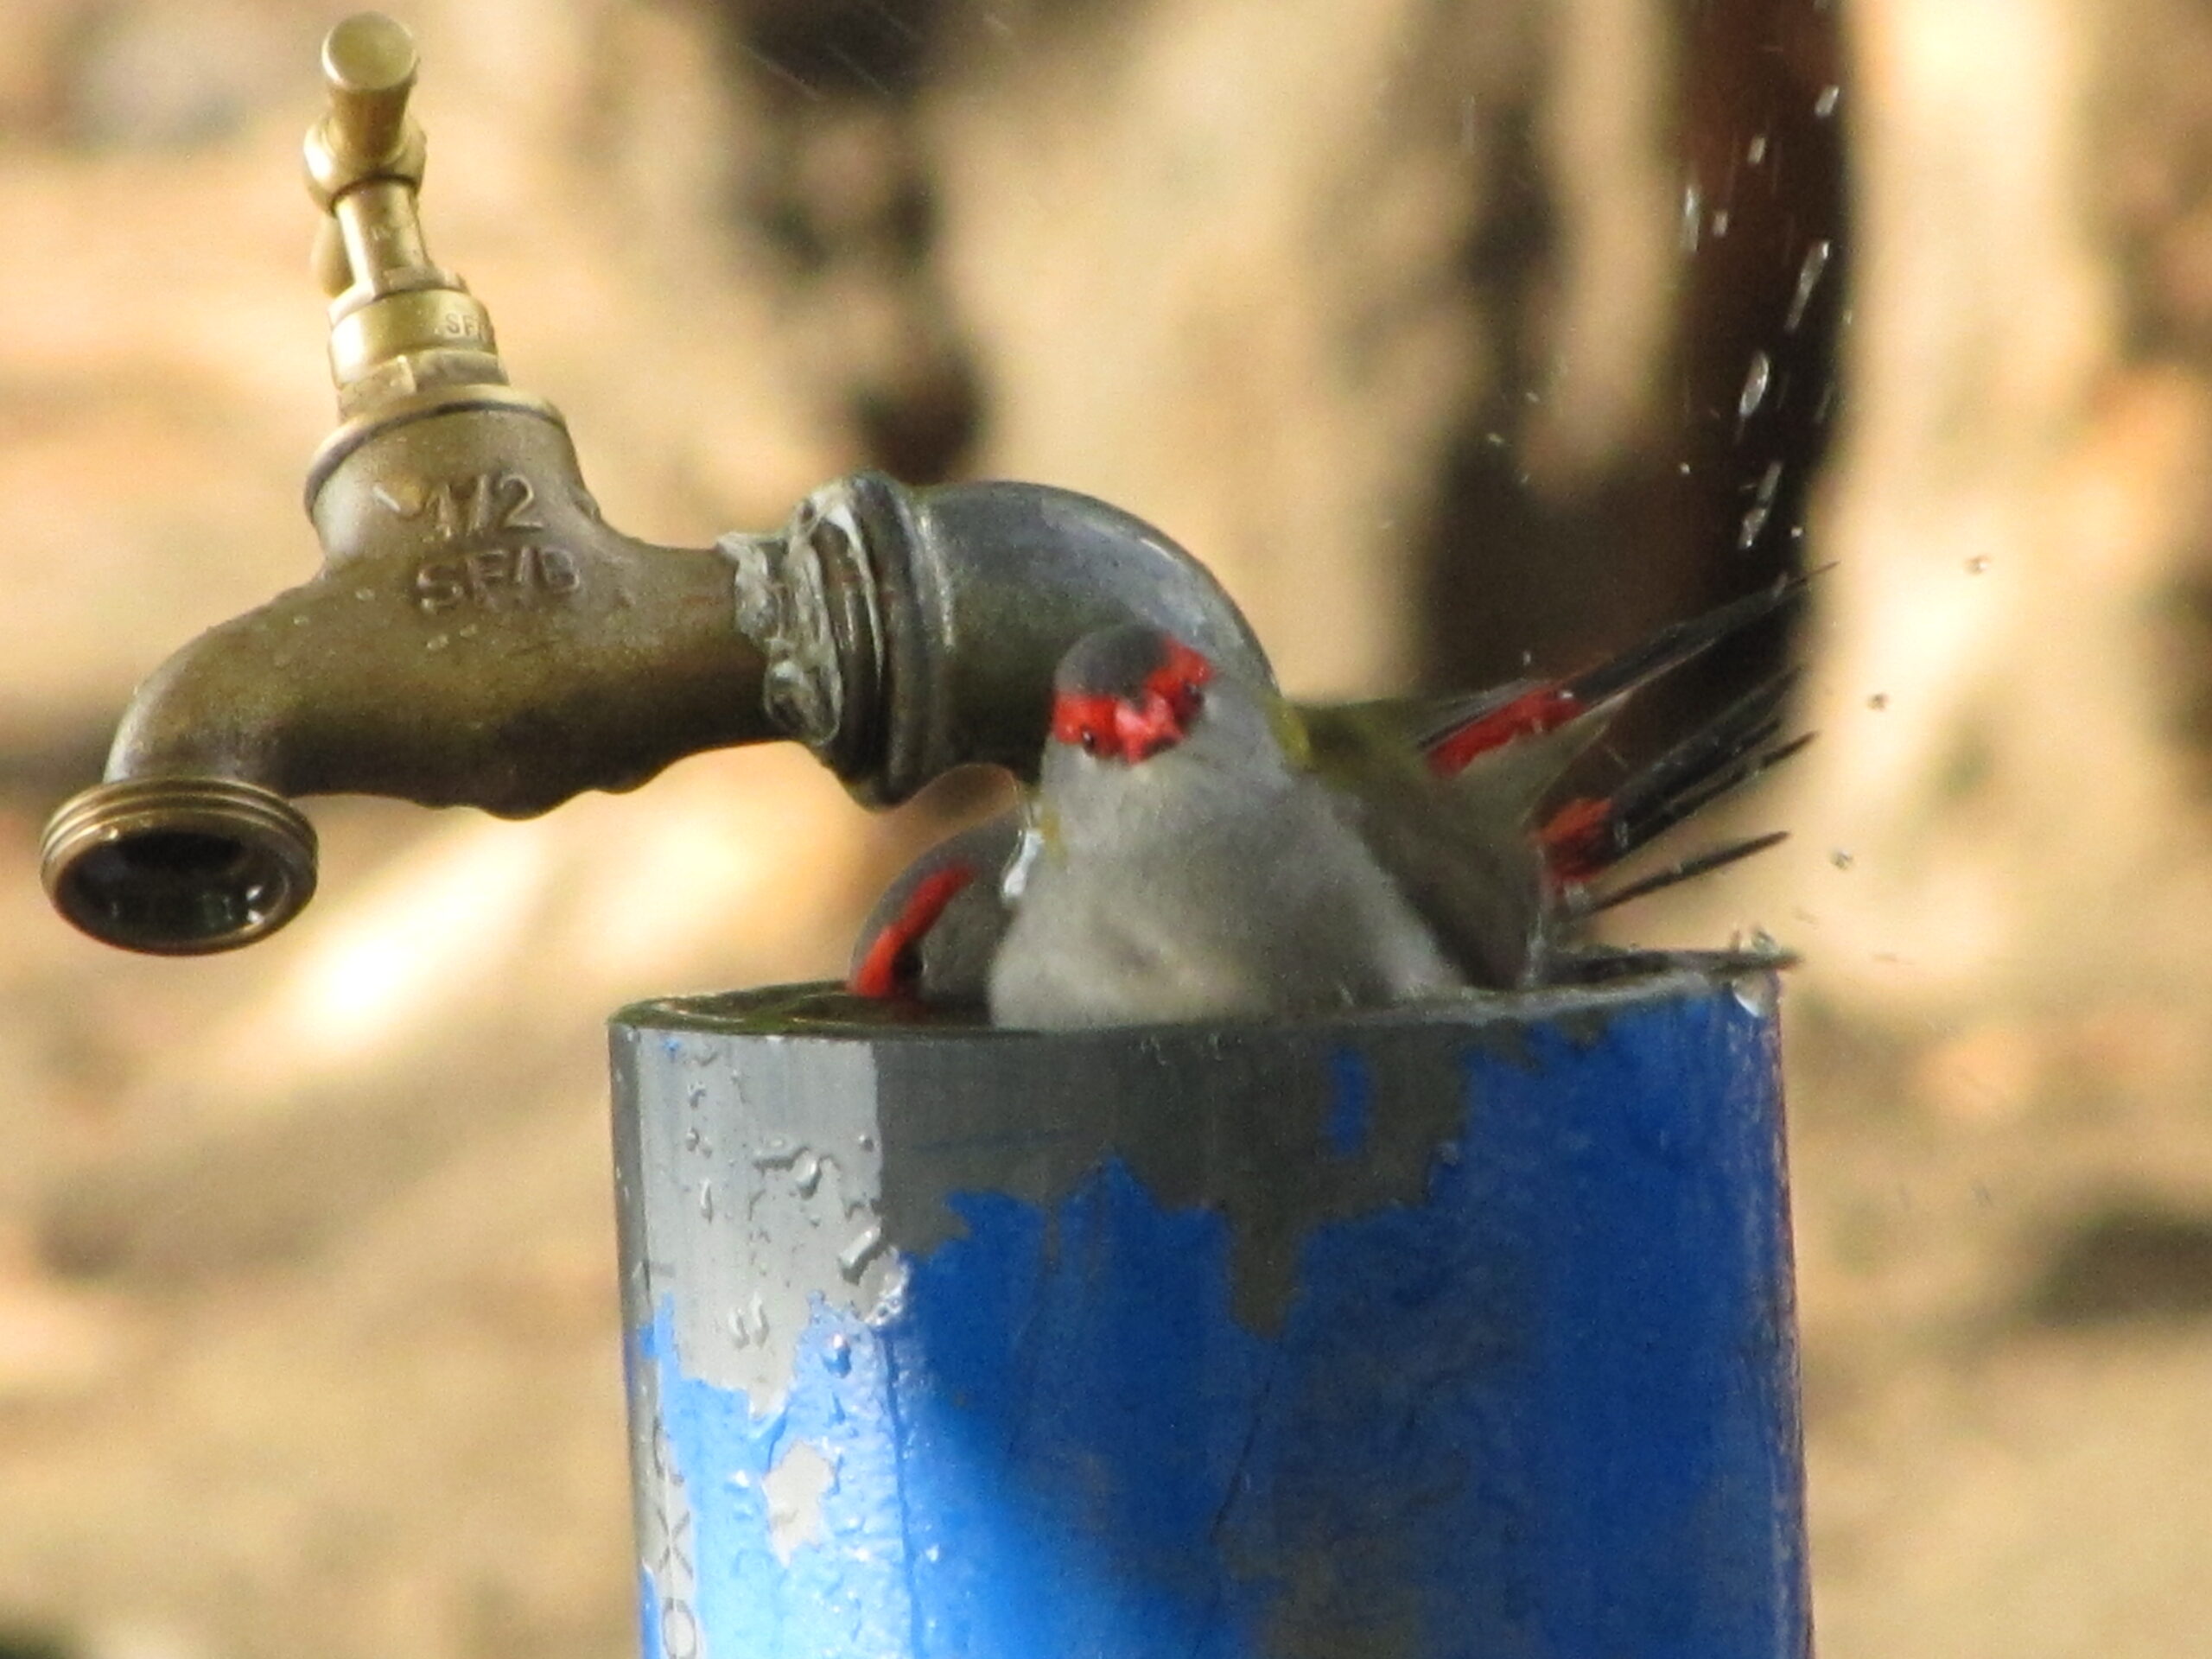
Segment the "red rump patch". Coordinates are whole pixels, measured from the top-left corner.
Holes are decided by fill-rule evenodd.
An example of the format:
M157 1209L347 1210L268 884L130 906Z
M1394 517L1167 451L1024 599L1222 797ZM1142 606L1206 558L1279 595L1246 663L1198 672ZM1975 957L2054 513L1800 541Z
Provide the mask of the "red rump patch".
M1603 798L1582 798L1566 802L1545 821L1537 835L1548 872L1560 883L1572 885L1598 874L1606 864L1601 841L1610 822L1610 804Z
M1204 656L1179 641L1168 639L1164 661L1148 675L1135 697L1124 697L1108 693L1058 692L1054 700L1051 735L1055 741L1080 747L1095 754L1111 754L1134 765L1180 742L1203 701L1201 688L1212 677L1213 667Z
M911 989L918 965L912 953L955 896L974 880L977 871L969 864L955 862L934 871L917 883L899 914L878 933L849 981L848 988L855 995L877 1000L889 1000Z
M1526 693L1458 727L1427 746L1427 755L1431 769L1440 777L1454 776L1480 756L1525 737L1544 734L1565 725L1584 711L1586 706L1566 684L1555 683Z

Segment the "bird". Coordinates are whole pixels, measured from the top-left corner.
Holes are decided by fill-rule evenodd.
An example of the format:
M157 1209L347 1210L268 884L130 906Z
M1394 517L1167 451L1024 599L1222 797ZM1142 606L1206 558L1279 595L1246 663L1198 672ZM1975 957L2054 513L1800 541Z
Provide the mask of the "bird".
M1304 1013L1540 985L1583 961L1570 937L1586 916L1747 855L1783 838L1776 833L1711 849L1621 888L1602 890L1598 878L1684 817L1796 751L1808 738L1778 741L1791 674L1775 675L1605 794L1552 801L1561 776L1631 693L1789 602L1805 583L1795 577L1656 634L1628 652L1563 679L1529 679L1440 699L1301 707L1157 628L1128 624L1081 639L1060 662L1038 791L1022 807L964 831L927 853L892 884L863 928L848 987L873 999L957 1007L988 1004L995 1023L1045 1027Z

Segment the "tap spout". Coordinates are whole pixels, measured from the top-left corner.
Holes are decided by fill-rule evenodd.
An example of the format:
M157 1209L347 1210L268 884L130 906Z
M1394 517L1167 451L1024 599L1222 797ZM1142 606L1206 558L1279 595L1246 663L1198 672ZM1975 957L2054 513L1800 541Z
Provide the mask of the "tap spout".
M49 826L44 853L48 888L66 917L96 937L136 950L192 953L251 943L282 925L313 893L315 842L289 798L348 791L529 817L588 789L627 790L690 752L780 736L761 708L762 654L736 626L733 570L721 550L653 547L605 526L582 486L564 429L518 398L505 406L416 410L340 459L320 482L313 512L329 556L315 578L192 640L141 684L119 724L103 784L67 804Z

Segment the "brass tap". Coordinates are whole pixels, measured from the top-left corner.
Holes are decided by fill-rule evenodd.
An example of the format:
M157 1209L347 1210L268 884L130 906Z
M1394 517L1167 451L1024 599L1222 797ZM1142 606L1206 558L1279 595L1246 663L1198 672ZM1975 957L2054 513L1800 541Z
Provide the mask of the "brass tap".
M1140 616L1265 673L1265 658L1235 607L1198 564L1151 527L1089 497L1003 482L915 491L863 473L817 490L780 533L726 536L712 549L661 548L620 534L600 518L558 411L509 385L486 308L429 257L418 214L425 141L406 110L418 67L411 38L388 17L361 13L337 25L322 48L330 108L306 140L308 190L326 216L315 263L331 302L330 359L340 421L310 462L305 495L325 561L313 578L190 642L139 686L118 728L103 782L65 804L47 826L41 862L48 895L68 920L102 941L143 951L194 955L265 938L306 905L315 886L315 836L290 797L351 791L531 816L588 789L627 790L696 750L784 738L805 741L868 804L893 804L951 766L981 760L1033 772L1042 741L1052 666L1068 644L1092 628Z

